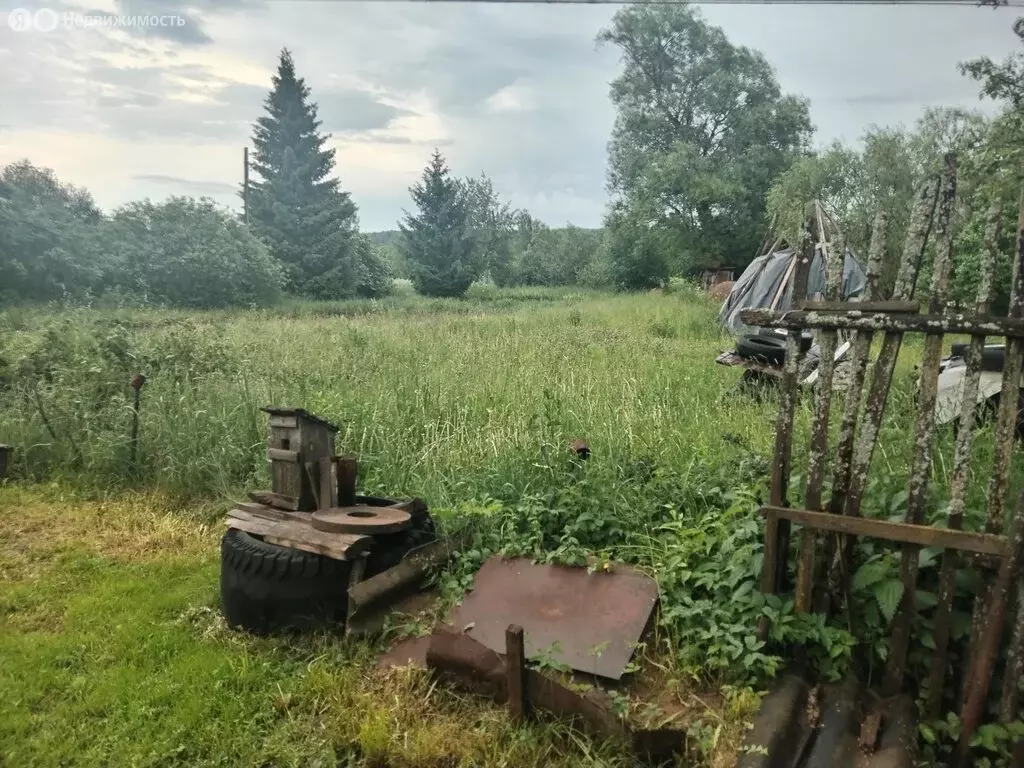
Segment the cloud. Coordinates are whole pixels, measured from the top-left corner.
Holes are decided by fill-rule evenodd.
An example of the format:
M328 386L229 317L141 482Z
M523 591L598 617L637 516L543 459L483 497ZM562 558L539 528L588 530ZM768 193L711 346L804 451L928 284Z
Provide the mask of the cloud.
M158 174L138 174L131 177L136 181L171 187L181 190L185 194L204 196L216 196L237 194L237 186L221 182L187 179L173 176Z
M78 5L129 14L181 15L188 23L167 33L160 29L62 30L37 35L8 33L0 13L1 164L24 156L90 188L106 208L157 190L207 194L236 207L241 148L249 142L282 47L290 48L337 152L337 176L359 205L362 224L371 230L393 225L434 147L440 147L458 177L487 172L502 195L551 223L599 224L605 205L606 147L614 120L607 87L619 69L619 51L593 43L616 9L603 6L326 2L243 0L77 0ZM977 87L956 72L957 61L985 54L1001 59L1019 46L1010 29L1012 15L991 9L801 5L708 6L703 13L735 42L759 49L776 69L784 91L808 95L821 144L838 137L854 142L871 124L911 124L925 105L975 106ZM842 29L842 36L818 34L823 29Z

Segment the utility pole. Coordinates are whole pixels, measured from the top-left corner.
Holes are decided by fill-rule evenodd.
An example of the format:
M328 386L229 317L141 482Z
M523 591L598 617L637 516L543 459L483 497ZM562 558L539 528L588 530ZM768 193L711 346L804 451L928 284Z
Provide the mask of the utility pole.
M249 151L246 145L243 152L243 205L243 217L246 224L249 220Z

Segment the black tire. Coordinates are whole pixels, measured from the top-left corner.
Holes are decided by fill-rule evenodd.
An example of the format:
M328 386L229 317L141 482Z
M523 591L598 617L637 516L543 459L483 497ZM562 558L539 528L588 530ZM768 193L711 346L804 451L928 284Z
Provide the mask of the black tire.
M266 634L281 630L305 630L332 624L344 624L347 613L348 562L268 543L252 535L230 528L221 541L221 600L223 613L229 625L242 628L257 634Z
M1005 345L999 346L985 346L983 351L982 360L982 371L997 372L1002 371L1005 365ZM969 343L957 343L952 345L950 355L953 357L966 358Z
M735 352L742 358L775 365L779 365L784 362L786 353L786 344L784 340L767 336L749 335L738 338Z

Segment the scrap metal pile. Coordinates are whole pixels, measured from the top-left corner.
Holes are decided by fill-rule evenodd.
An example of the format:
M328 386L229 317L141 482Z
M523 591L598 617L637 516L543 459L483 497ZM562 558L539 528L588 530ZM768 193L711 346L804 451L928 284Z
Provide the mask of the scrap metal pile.
M463 547L460 539L438 539L425 502L356 495L356 459L333 454L337 427L299 408L264 408L270 416L269 455L273 489L249 493L250 502L239 503L229 512L222 547L221 594L223 611L229 624L259 633L334 625L356 635L379 633L390 616L413 613L424 606L422 590L431 573ZM577 718L598 734L626 739L639 756L662 760L685 747L684 730L634 728L613 711L611 696L594 683L613 683L623 676L651 620L659 595L655 580L623 565L610 570L564 567L495 556L484 563L464 599L430 635L404 640L381 657L380 667L420 665L507 705L518 718L535 708ZM528 661L577 675L573 682L526 667ZM570 448L582 460L590 453L586 442L577 439Z

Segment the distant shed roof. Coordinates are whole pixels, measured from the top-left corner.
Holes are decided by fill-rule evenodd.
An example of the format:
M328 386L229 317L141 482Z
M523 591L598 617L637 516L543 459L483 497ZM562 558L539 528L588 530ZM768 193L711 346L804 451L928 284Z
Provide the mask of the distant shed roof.
M330 429L333 432L337 433L340 428L336 425L321 418L301 408L276 407L269 406L261 408L261 410L271 415L282 416L299 416Z

